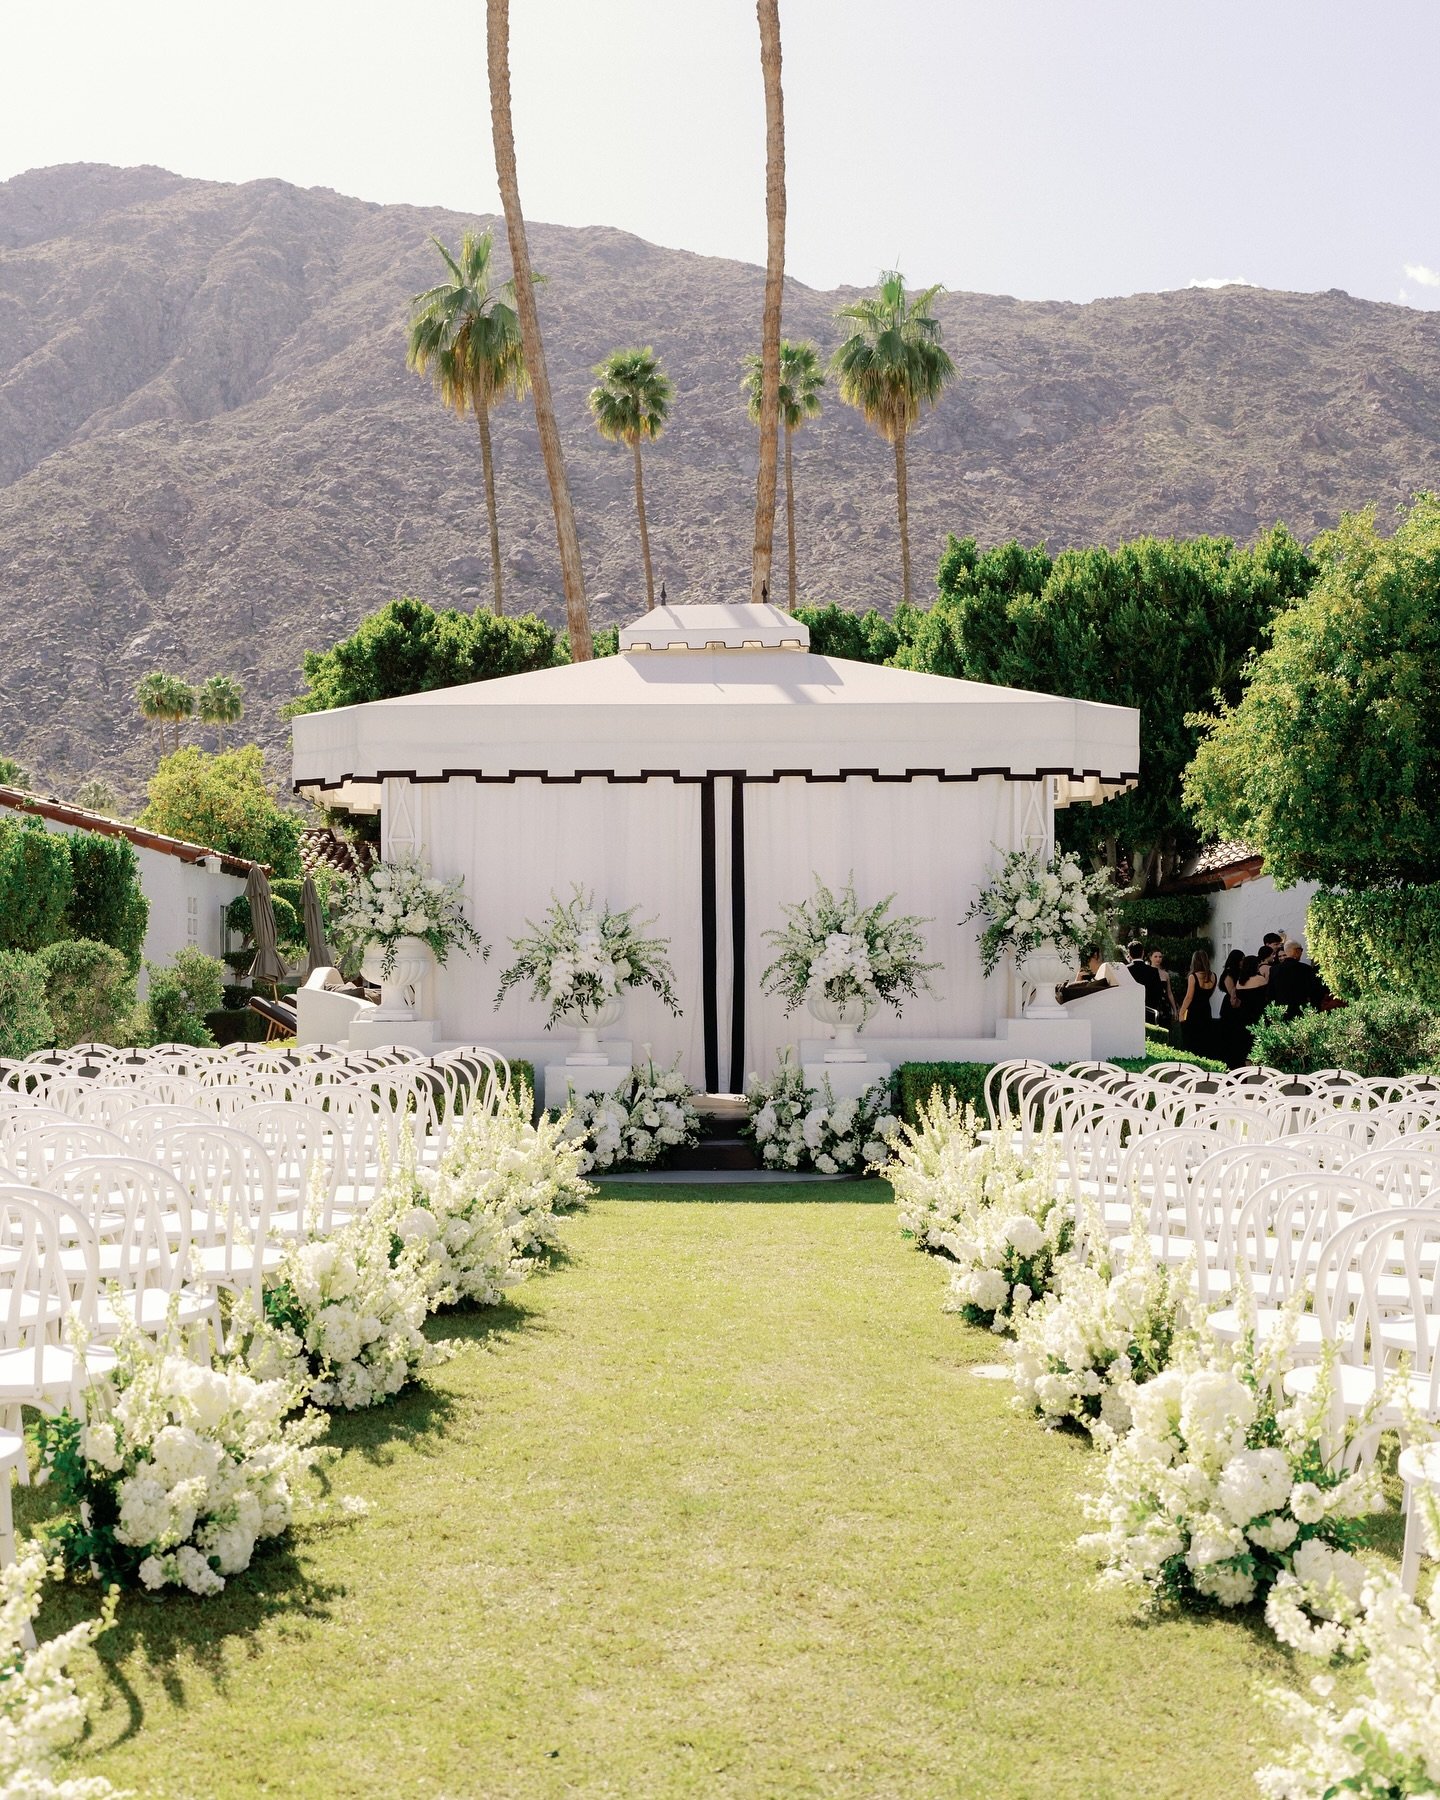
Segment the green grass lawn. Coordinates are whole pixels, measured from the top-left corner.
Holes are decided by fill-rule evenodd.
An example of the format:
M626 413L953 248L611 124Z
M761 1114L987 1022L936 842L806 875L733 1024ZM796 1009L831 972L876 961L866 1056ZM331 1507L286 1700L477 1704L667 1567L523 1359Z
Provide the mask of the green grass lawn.
M117 1628L77 1665L93 1704L93 1733L74 1766L171 1800L286 1794L329 1800L411 1797L951 1796L1235 1800L1273 1740L1256 1679L1306 1678L1255 1622L1175 1617L1143 1623L1131 1599L1099 1591L1072 1541L1082 1527L1075 1498L1099 1472L1086 1444L1015 1416L1007 1386L969 1373L999 1356L996 1340L942 1313L943 1268L903 1244L880 1184L748 1189L622 1188L567 1223L569 1262L518 1290L515 1305L449 1325L475 1346L382 1413L337 1419L328 1509L214 1600L126 1598ZM47 1632L94 1608L94 1591L61 1588L40 1621ZM358 1518L341 1511L342 1494L369 1502Z

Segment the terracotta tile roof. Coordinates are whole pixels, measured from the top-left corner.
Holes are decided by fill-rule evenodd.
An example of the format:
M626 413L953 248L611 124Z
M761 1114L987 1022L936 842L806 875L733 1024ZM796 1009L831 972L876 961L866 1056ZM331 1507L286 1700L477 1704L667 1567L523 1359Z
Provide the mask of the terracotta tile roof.
M347 875L357 875L370 865L371 858L365 845L357 847L327 827L311 827L301 832L299 852L303 872L308 875L320 867L326 867Z
M113 819L98 812L0 784L0 806L58 823L108 836L123 837L137 847L168 855L195 865L207 857L219 856L222 871L244 878L257 865L249 860Z
M1226 840L1205 847L1185 864L1175 876L1162 884L1162 891L1205 891L1238 886L1256 878L1264 871L1260 853L1243 841Z

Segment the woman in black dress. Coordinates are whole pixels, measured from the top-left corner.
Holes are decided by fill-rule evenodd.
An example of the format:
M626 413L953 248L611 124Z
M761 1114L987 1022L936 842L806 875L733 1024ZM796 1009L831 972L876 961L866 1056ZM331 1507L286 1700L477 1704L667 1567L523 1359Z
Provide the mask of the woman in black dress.
M1208 1057L1214 1054L1215 1023L1213 1008L1215 992L1218 984L1207 951L1198 948L1192 957L1185 991L1179 1010L1183 1048L1195 1054Z

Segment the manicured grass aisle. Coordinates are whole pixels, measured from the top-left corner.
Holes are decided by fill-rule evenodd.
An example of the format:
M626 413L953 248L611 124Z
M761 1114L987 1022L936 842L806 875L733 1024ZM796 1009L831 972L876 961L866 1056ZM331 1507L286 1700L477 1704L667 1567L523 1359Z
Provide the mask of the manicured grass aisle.
M721 1796L1112 1796L1117 1800L1243 1796L1270 1733L1252 1686L1288 1667L1263 1632L1233 1621L1138 1623L1131 1600L1093 1592L1072 1497L1098 1470L1083 1444L1015 1417L1007 1385L973 1378L966 1365L997 1360L997 1343L940 1312L943 1270L902 1244L883 1187L789 1189L618 1189L566 1225L571 1264L525 1286L502 1316L460 1325L484 1346L432 1375L432 1393L335 1427L345 1451L333 1488L368 1500L370 1512L302 1529L292 1557L264 1557L215 1602L130 1600L85 1683L98 1702L89 1768L169 1800L276 1794L340 1797Z

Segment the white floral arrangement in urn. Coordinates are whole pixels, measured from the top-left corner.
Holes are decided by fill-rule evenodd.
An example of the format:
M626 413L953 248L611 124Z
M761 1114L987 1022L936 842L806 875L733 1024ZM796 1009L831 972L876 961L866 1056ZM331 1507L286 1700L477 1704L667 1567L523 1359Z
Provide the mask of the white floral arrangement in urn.
M1084 1501L1087 1515L1100 1529L1080 1541L1102 1559L1102 1582L1138 1589L1152 1601L1211 1602L1229 1609L1250 1604L1288 1576L1270 1624L1296 1637L1295 1605L1310 1602L1317 1613L1345 1609L1347 1588L1358 1594L1366 1571L1352 1553L1364 1540L1366 1516L1385 1509L1378 1466L1347 1471L1328 1428L1334 1370L1333 1352L1321 1365L1321 1376L1308 1394L1285 1403L1280 1379L1293 1348L1293 1322L1275 1331L1258 1350L1250 1337L1229 1348L1201 1339L1188 1344L1171 1367L1130 1395L1131 1428L1107 1454L1102 1488Z
M248 1569L258 1541L281 1536L292 1523L295 1479L312 1463L327 1421L311 1409L290 1417L299 1402L295 1384L285 1379L258 1379L240 1358L214 1368L190 1359L173 1319L159 1341L129 1328L120 1332L115 1369L91 1390L88 1423L67 1412L39 1420L43 1472L67 1509L53 1533L68 1569L97 1575L107 1586L182 1587L201 1597L221 1592L229 1576Z
M695 1091L676 1066L661 1070L649 1055L645 1063L633 1067L627 1080L614 1090L584 1094L571 1093L566 1113L560 1116L560 1128L579 1156L581 1173L601 1173L619 1167L652 1167L664 1163L676 1149L698 1144L701 1124L694 1103Z
M415 1011L413 992L426 973L430 957L443 966L452 951L477 951L487 960L490 950L464 913L463 878L443 881L431 875L419 855L406 852L373 866L349 885L335 915L332 930L339 945L363 951L365 976L382 987L381 1017L411 1017Z
M66 1666L70 1658L110 1626L110 1615L82 1622L37 1646L31 1628L40 1608L43 1585L51 1566L42 1545L32 1540L21 1545L16 1560L0 1569L0 1665L5 1671L0 1687L0 1794L15 1800L128 1800L105 1777L61 1774L61 1756L85 1735L88 1707Z
M979 918L985 922L978 936L984 975L992 974L1008 950L1019 964L1046 946L1077 951L1097 933L1099 915L1113 886L1107 874L1086 875L1077 859L1065 852L1044 859L1035 851L1024 849L1007 852L999 869L981 889L961 923ZM1074 957L1066 969L1073 973Z
M817 1090L808 1084L800 1067L786 1050L768 1082L752 1074L746 1096L749 1117L741 1132L753 1139L765 1169L815 1172L827 1175L871 1173L888 1159L891 1141L901 1127L894 1113L893 1085L889 1077L874 1083L861 1096L836 1099L828 1077Z
M926 945L919 927L930 922L917 916L891 916L894 894L868 907L858 901L852 876L838 895L817 878L813 895L803 903L782 905L787 924L764 933L779 952L761 975L762 991L783 997L787 1014L803 1004L821 1021L835 1026L841 1044L853 1043L855 1033L882 1003L900 1015L905 999L933 991L928 977L941 964L924 960Z
M650 987L673 1013L680 1015L667 939L646 935L653 920L635 923L636 906L620 912L596 903L593 895L577 886L567 902L552 893L550 906L539 923L527 919L531 934L512 940L517 959L503 972L496 1000L497 1006L511 988L528 981L534 998L548 1005L547 1030L562 1022L578 1024L584 1037L618 1017L623 993L639 987Z

